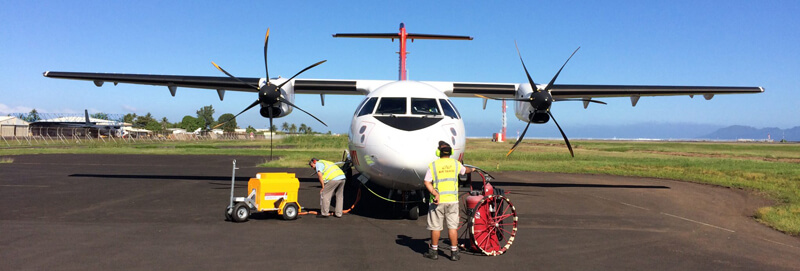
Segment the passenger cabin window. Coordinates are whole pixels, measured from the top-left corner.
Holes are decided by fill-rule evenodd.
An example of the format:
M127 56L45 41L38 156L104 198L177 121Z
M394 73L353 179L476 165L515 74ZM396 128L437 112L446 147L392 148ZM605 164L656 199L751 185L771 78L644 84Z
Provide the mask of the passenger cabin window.
M374 114L406 114L406 104L407 100L405 97L397 98L389 98L385 97L380 99L381 100Z
M454 119L460 119L459 114L457 110L448 99L440 99L440 104L441 102L442 109L445 115Z
M411 98L411 113L415 115L441 115L438 104L437 105L436 99L428 98Z
M373 97L366 99L361 108L358 112L357 116L361 116L369 114L371 114L375 106L377 99L378 98Z

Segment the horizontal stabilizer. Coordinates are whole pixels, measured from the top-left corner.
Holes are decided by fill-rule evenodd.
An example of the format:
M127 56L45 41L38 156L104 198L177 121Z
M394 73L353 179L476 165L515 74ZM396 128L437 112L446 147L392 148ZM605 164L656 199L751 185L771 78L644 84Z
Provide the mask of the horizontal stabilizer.
M393 39L400 38L400 33L339 33L332 36L338 38L374 38ZM428 34L422 34L408 33L406 37L413 40L416 39L427 39L450 40L473 40L473 37L467 36L448 35Z

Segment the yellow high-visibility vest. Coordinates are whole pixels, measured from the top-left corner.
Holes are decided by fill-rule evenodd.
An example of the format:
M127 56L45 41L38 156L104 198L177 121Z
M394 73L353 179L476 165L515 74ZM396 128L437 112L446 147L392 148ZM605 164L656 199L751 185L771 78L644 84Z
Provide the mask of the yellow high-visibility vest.
M461 165L457 160L450 158L441 158L429 164L429 169L433 177L432 182L433 188L439 192L439 203L458 202L458 176L461 169ZM435 198L431 195L431 201Z
M336 165L332 162L324 160L318 160L317 163L322 163L323 167L322 174L324 182L326 183L331 180L338 178L340 176L344 176L344 172Z

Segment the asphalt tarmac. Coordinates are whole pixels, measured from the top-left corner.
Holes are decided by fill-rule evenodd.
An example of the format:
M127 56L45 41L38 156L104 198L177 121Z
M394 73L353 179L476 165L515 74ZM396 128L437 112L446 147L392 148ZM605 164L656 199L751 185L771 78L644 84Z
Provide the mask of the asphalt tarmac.
M284 221L272 214L258 214L246 223L226 222L223 215L230 195L231 161L237 158L237 196L244 196L247 180L258 172L294 171L300 179L300 205L318 210L319 185L310 168L292 169L256 168L265 159L260 157L117 155L26 155L13 157L13 162L0 165L0 270L220 270L243 269L274 270L433 270L439 268L461 270L800 270L800 239L780 233L758 223L752 217L756 208L771 204L767 200L744 191L658 179L587 175L518 172L494 173L496 186L506 190L519 215L519 228L516 239L506 254L494 257L464 254L459 262L449 261L443 254L438 261L422 258L429 239L424 216L415 221L393 218L387 205L365 191L352 212L339 219L305 215L294 221ZM354 201L355 189L348 189L346 204Z

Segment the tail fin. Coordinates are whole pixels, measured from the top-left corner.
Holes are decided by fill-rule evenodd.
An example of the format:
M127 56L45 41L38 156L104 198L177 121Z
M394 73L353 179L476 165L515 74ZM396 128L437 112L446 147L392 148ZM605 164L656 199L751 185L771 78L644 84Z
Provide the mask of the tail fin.
M338 38L338 37L345 38L377 38L390 39L393 41L398 38L400 42L399 59L400 63L399 72L399 80L407 80L406 73L406 40L410 38L412 42L416 39L427 39L450 40L472 40L473 38L469 36L443 35L433 34L425 34L407 33L404 23L400 23L399 33L342 33L334 34L333 37Z
M92 125L92 122L91 124L88 112L88 109L85 109L85 125L90 126L88 125Z

